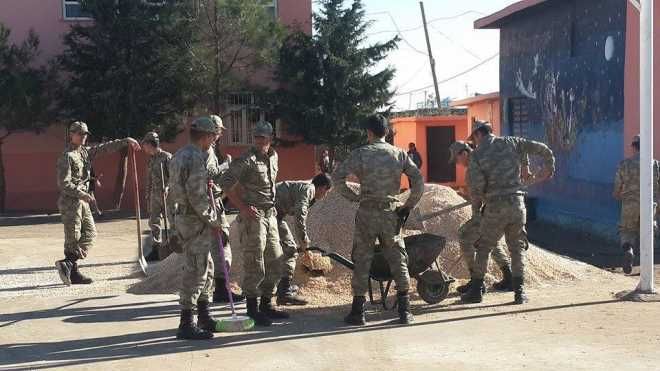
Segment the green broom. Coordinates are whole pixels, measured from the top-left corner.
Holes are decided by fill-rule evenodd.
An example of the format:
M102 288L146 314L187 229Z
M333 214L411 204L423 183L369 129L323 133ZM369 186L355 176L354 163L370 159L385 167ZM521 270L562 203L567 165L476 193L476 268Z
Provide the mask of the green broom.
M217 234L219 253L223 269L225 286L229 298L232 315L230 318L222 318L217 321L216 331L225 332L241 332L250 330L254 328L255 324L254 320L247 316L240 316L236 314L232 293L230 288L229 271L225 258L224 252L223 237L221 231L218 229ZM213 182L209 180L208 191L212 206L215 210L216 205L214 196L213 195Z

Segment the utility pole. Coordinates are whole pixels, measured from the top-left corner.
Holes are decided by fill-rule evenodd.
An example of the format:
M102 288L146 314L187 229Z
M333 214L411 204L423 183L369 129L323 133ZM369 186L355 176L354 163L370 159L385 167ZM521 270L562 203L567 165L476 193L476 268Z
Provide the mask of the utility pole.
M433 80L435 92L435 96L437 104L438 110L440 110L441 105L438 85L436 73L435 68L435 59L433 58L429 36L425 14L424 6L422 1L420 1L420 6L424 28L427 46L430 63Z
M654 212L653 201L653 183L653 167L652 163L653 155L653 96L654 90L653 67L654 63L653 48L653 0L642 0L640 15L640 143L640 241L640 282L637 290L642 293L655 293L654 285L653 226L653 216Z

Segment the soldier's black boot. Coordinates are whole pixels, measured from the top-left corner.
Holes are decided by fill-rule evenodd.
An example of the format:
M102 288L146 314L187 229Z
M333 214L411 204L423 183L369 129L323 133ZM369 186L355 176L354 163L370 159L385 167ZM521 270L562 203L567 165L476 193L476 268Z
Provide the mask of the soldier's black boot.
M257 302L257 298L246 297L247 304L246 302L247 310L247 315L254 320L257 326L272 326L272 321L263 313L259 312Z
M517 304L523 304L528 302L529 300L525 292L524 291L524 279L521 277L514 277L512 278L514 293L515 293L514 298L514 303Z
M492 288L497 291L503 291L507 292L513 290L512 283L512 274L510 266L506 266L501 268L503 276L502 280L493 284Z
M308 303L305 299L298 295L294 289L291 285L291 279L288 277L283 277L280 281L278 285L277 292L277 301L276 301L278 305L307 305Z
M197 320L198 327L206 331L213 332L219 332L218 328L219 322L211 316L209 307L209 303L205 301L198 301L197 304L198 322Z
M399 292L397 295L397 302L399 317L399 323L405 325L410 324L414 322L414 317L410 311L410 300L408 292Z
M154 242L153 241L151 251L145 258L146 261L150 262L159 260L160 252L159 254L160 247L161 249L160 243Z
M270 319L286 319L291 318L289 314L283 311L279 311L274 308L272 304L272 298L263 296L262 295L259 307L259 312L263 313Z
M189 309L184 309L181 311L180 324L177 333L176 337L179 339L194 340L205 340L213 338L213 333L209 331L202 329L195 324L193 318L193 311Z
M77 262L73 261L72 263L70 275L71 284L90 284L94 281L92 279L84 275L79 271L78 267Z
M625 274L630 274L632 271L633 264L634 258L634 253L632 245L628 243L627 243L623 245L622 267Z
M213 295L213 303L229 303L229 297L225 286L226 284L224 278L215 278L215 287ZM231 293L234 304L245 301L245 296L239 294Z
M67 259L56 261L55 266L57 268L59 276L63 283L68 286L71 285L71 273L73 262Z
M350 325L361 326L366 325L365 312L365 306L366 300L365 296L354 296L353 299L351 312L344 318L345 323Z
M473 282L474 281L470 280L464 285L458 286L456 289L456 290L459 294L463 294L467 292ZM486 293L486 289L485 285L486 284L482 285L482 294L484 294Z
M484 285L483 279L471 279L470 287L467 292L460 296L463 303L481 303L483 300L483 293L482 288Z

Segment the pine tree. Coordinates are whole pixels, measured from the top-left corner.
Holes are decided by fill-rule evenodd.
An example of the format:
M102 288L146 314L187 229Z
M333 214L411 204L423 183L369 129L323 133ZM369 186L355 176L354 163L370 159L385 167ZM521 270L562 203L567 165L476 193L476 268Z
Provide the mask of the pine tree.
M315 34L311 36L298 32L289 36L281 49L279 65L276 74L282 88L278 93L278 110L286 123L288 132L301 137L309 144L328 146L332 162L339 150L343 152L363 142L365 137L359 125L366 116L377 111L387 111L391 106L390 100L394 94L389 87L395 71L390 66L374 73L375 66L386 58L388 53L395 49L399 40L395 38L383 43L366 45L367 31L371 24L366 18L362 1L356 0L347 8L342 0L321 0L321 11L313 16Z

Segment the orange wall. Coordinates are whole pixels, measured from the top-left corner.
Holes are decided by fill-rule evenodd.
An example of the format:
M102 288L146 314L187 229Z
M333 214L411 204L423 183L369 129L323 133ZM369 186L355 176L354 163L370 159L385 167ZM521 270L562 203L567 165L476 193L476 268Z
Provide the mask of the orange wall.
M51 126L47 131L39 135L24 133L14 134L7 139L2 147L7 185L6 209L12 211L57 211L57 199L59 195L56 182L56 162L65 145L64 135L65 131L63 126ZM277 180L311 179L315 172L314 146L299 144L289 148L278 148L280 169ZM95 191L101 209L113 209L112 200L120 155L115 153L97 157L94 166L97 176L101 176L102 186ZM134 206L134 187L132 165L129 160L129 176L127 180L125 197L122 203L122 210L132 210ZM137 161L141 194L144 194L144 170L146 163L146 155L137 153ZM178 136L174 143L163 143L163 149L173 152L187 143L187 132ZM224 150L235 157L241 154L247 147L239 147L231 146Z
M470 124L475 120L482 120L489 121L493 127L494 133L498 135L501 133L501 124L500 103L500 99L490 99L473 103L468 106L467 116Z
M429 117L405 117L393 119L392 124L396 132L394 139L394 145L407 151L409 142L414 142L422 158L423 162L421 171L425 181L428 179L428 166L427 141L426 132L428 127L443 126L454 126L455 130L456 140L464 140L469 134L468 121L466 116L431 116ZM465 182L465 170L457 165L457 181L452 183L442 183L445 185L456 187L464 186ZM408 184L406 179L401 184L407 188Z
M631 155L632 149L630 145L633 136L639 134L640 108L639 74L640 72L639 59L640 55L639 26L639 13L628 1L627 8L626 45L626 58L624 78L624 152L626 156ZM656 5L654 9L654 56L655 60L653 73L654 79L654 88L660 87L660 62L658 62L660 51L660 10L660 6ZM655 89L654 100L654 116L653 120L654 136L654 158L660 158L660 130L657 126L656 123L660 114L660 94L658 89Z

